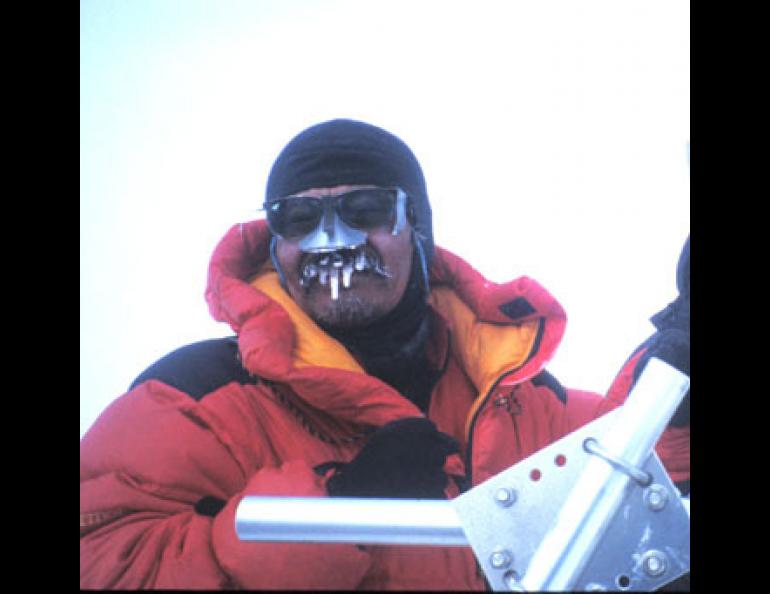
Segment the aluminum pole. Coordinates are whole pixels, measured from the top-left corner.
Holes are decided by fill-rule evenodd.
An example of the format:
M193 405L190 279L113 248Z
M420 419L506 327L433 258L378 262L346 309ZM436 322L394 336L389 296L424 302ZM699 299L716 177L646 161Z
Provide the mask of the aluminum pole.
M236 532L242 541L277 541L376 544L399 544L453 546L469 546L455 510L447 500L340 498L334 497L269 497L247 496L242 499L236 511Z

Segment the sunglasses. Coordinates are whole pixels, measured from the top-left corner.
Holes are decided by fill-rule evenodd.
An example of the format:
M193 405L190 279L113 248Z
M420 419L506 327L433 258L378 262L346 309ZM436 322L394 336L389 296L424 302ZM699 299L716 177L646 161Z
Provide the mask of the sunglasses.
M295 240L300 239L317 229L322 220L332 221L324 215L335 213L345 224L355 229L368 230L393 225L395 233L397 224L396 207L399 196L407 197L400 188L364 188L350 191L334 196L315 197L291 196L268 201L263 205L271 232L287 240Z

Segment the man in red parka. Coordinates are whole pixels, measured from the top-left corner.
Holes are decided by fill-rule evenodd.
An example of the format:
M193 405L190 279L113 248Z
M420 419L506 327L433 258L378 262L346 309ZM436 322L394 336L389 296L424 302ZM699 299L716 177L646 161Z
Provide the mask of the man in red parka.
M433 244L431 211L421 168L412 151L393 133L353 120L332 120L301 131L280 153L268 176L265 201L266 219L234 226L216 247L209 268L206 298L213 317L230 325L236 336L191 344L171 353L142 373L126 393L109 405L81 441L81 588L483 590L486 586L470 548L454 547L242 542L235 533L234 514L245 495L451 498L492 476L617 405L615 401L563 387L545 369L563 335L567 316L557 301L535 281L525 276L503 284L491 283L459 257Z

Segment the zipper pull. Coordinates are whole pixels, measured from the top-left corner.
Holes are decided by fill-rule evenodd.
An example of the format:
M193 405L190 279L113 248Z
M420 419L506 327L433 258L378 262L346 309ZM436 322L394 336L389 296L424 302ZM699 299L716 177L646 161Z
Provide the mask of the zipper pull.
M514 394L514 388L511 391L505 394L499 394L494 397L493 404L496 407L504 407L507 412L513 415L519 415L522 411L522 407L518 400Z
M493 402L494 407L504 407L507 412L511 413L511 398L510 394L499 394L494 397Z

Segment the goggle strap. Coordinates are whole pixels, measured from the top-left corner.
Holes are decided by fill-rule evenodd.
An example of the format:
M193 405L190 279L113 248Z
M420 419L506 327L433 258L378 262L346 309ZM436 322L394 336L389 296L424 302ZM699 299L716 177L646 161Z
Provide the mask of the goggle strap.
M406 206L407 194L400 188L396 188L397 195L396 196L396 219L392 231L392 235L395 236L399 234L405 227L407 222L406 211Z
M416 230L412 229L413 244L419 259L421 271L421 277L423 282L423 286L426 296L430 293L429 282L429 273L424 248Z
M269 249L271 258L273 265L279 276L279 280L281 285L284 289L288 291L288 288L286 278L282 268L278 260L276 252L278 236L274 234L271 239Z

